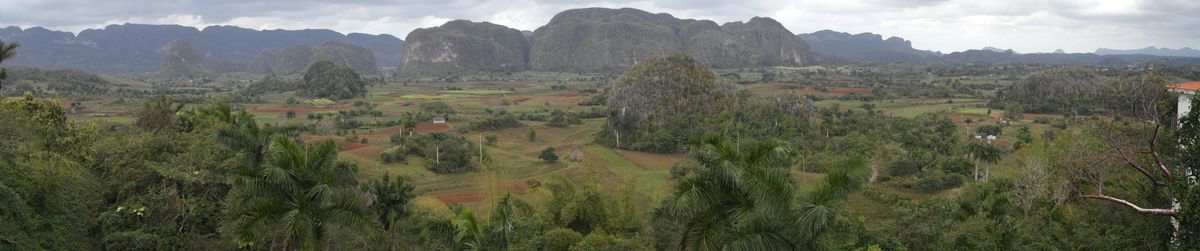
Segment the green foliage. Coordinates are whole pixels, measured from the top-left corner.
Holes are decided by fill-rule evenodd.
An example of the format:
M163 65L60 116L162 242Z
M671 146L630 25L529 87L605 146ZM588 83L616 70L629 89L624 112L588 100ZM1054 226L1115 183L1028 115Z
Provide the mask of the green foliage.
M496 146L498 142L498 136L496 135L489 135L485 137L485 144L489 146Z
M555 150L553 147L549 147L545 149L541 151L541 152L538 156L538 158L544 160L544 161L554 163L552 162L557 162L559 158L557 154L556 155Z
M293 248L316 249L327 247L327 234L333 226L345 226L351 229L364 226L369 221L364 200L356 194L353 188L355 168L349 165L337 162L338 146L330 140L310 146L305 146L282 136L272 139L267 160L259 170L233 176L228 212L232 220L225 227L228 234L235 237L239 246L250 246L267 245L272 239L282 241L282 248L288 249Z
M460 137L455 137L448 134L438 132L422 135L407 136L400 134L392 135L392 143L397 145L382 153L380 157L394 161L402 160L407 154L414 154L425 158L425 168L439 174L466 172L476 169L476 163L472 161L479 158L479 147L472 142Z
M378 223L382 225L384 230L393 230L392 225L410 215L410 211L408 205L412 199L418 195L413 191L415 187L407 182L402 177L396 177L393 181L386 172L380 180L374 180L362 185L362 190L366 192L371 199L369 204L371 209L378 215Z
M530 142L536 140L537 135L535 130L532 128L530 128L527 133L527 137Z
M1002 129L1003 128L998 125L983 125L976 128L976 133L980 134L981 135L992 135L997 136L1001 135Z
M1105 79L1090 69L1074 67L1072 68L1055 68L1031 73L1018 82L999 92L993 104L1002 105L1005 110L1005 117L1012 118L1020 118L1025 109L1035 113L1078 114L1090 114L1104 108L1107 101L1104 91L1105 87Z
M305 71L300 91L301 94L314 97L336 99L347 99L361 96L366 92L365 87L365 83L361 78L358 73L348 67L321 60L313 63Z
M520 127L522 125L515 115L509 114L505 114L503 115L496 115L485 117L480 120L470 122L469 127L473 130L495 130L499 129Z
M564 228L553 228L545 232L546 240L546 249L558 251L568 250L568 248L577 243L583 238L583 235L570 229Z
M790 149L777 143L765 142L748 144L741 149L710 135L692 154L701 165L694 175L679 180L672 195L656 212L656 218L674 224L655 224L661 226L679 225L684 228L658 228L673 237L659 240L659 248L757 250L788 250L814 248L816 239L825 232L838 214L838 204L865 184L870 173L865 161L860 157L845 158L836 168L831 168L815 189L805 193L799 192L790 176L788 168L794 157Z

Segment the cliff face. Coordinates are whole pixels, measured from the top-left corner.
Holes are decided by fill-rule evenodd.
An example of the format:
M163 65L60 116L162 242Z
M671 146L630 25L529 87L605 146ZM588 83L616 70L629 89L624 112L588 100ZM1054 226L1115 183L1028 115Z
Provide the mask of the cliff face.
M408 35L401 66L402 73L414 75L429 75L453 73L470 73L484 71L516 71L526 69L529 43L521 31L503 26L484 22L480 23L460 20L455 20L438 27L418 29Z
M619 9L590 8L564 11L558 14L546 25L534 31L530 59L531 69L551 71L607 71L627 69L647 58L672 52L683 52L710 66L721 68L760 66L802 65L808 62L809 53L806 45L780 24L768 18L756 17L745 23L736 22L718 26L715 22L704 20L682 20L667 14L655 14L635 9Z

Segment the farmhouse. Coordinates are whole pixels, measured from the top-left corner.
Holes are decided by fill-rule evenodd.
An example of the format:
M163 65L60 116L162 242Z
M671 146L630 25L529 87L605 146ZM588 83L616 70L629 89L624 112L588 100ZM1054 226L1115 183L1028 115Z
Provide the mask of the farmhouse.
M1195 82L1188 82L1168 85L1169 90L1180 94L1178 100L1177 116L1181 118L1186 115L1191 108L1191 101L1193 97L1200 88L1200 81Z
M437 124L442 124L446 123L446 120L444 116L437 116L432 118L432 123Z

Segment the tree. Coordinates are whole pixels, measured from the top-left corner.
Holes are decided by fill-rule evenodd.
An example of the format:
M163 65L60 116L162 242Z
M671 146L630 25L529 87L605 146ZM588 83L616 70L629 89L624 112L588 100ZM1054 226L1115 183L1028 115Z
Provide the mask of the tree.
M296 116L296 112L293 110L289 109L286 113L286 118L291 119L295 118Z
M538 157L540 159L544 160L544 161L553 163L558 161L559 157L556 155L555 150L553 147L548 147L541 151L541 152Z
M1005 105L1004 117L1013 120L1019 120L1023 117L1024 111L1024 107L1020 103L1014 102L1007 102Z
M160 97L145 102L137 114L137 119L135 123L139 128L149 131L158 131L175 129L176 115L183 107L183 104L177 103L165 96L158 96Z
M1176 124L1171 122L1176 115L1174 106L1176 102L1164 87L1165 79L1156 72L1157 65L1150 65L1138 79L1121 81L1113 90L1117 96L1124 100L1121 110L1133 119L1094 122L1088 128L1094 137L1073 140L1070 150L1057 158L1068 168L1072 184L1080 198L1110 203L1127 208L1137 213L1171 218L1175 230L1173 242L1185 249L1200 248L1200 239L1195 238L1200 230L1200 222L1196 218L1198 194L1197 182L1194 178L1197 168L1195 157L1200 146L1196 144L1200 137L1200 124L1197 120L1200 110L1194 106L1181 120L1177 130L1173 130ZM1141 200L1122 192L1121 187L1105 189L1105 185L1118 183L1117 178L1122 178L1121 184L1144 186L1162 200ZM1163 139L1171 139L1173 135L1177 142L1164 143Z
M709 136L691 154L700 164L693 175L679 180L671 197L655 213L657 219L671 221L665 226L683 226L675 233L679 236L673 241L679 250L703 249L708 250L792 250L806 248L816 249L816 240L833 222L839 203L867 182L870 172L861 157L850 157L828 172L817 188L810 193L801 194L789 172L795 156L789 147L773 142L743 143L740 149L714 136Z
M257 244L256 240L270 240L271 249L327 249L329 231L332 226L348 226L342 229L360 229L368 221L365 201L354 192L354 168L337 161L338 146L331 140L306 147L286 137L278 136L271 141L268 160L252 175L235 175L232 181L231 202L228 209L232 219L225 227L232 231L239 245L252 246Z
M0 65L8 59L14 58L17 54L16 53L16 49L21 45L16 42L5 43L4 41L0 41ZM3 81L7 79L7 69L0 69L0 89L4 88L3 87Z
M967 145L966 148L967 153L976 161L973 179L977 180L986 179L989 173L986 169L982 175L979 171L979 163L980 161L988 163L997 163L1001 157L1001 153L999 148L991 144L987 144L974 142Z
M530 142L532 142L536 140L536 131L532 128L530 128L527 133L527 137Z
M378 221L386 231L392 229L393 223L409 215L408 205L416 196L413 185L408 183L402 178L398 176L392 181L389 174L385 173L381 179L373 180L363 185L361 189L369 194L370 201L369 206L378 216Z

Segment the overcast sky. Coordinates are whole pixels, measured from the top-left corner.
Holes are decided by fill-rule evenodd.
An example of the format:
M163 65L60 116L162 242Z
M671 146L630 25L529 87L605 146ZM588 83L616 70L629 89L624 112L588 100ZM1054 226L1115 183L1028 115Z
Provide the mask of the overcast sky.
M916 48L947 52L991 46L1025 52L1048 52L1059 48L1071 52L1089 52L1098 47L1126 49L1150 46L1177 48L1187 46L1200 49L1200 0L789 0L777 1L743 0L590 1L580 0L371 0L327 2L304 0L107 0L0 0L0 26L41 27L72 32L114 24L128 23L179 24L188 26L231 25L259 29L289 29L322 28L343 32L386 33L402 38L414 28L436 26L453 19L486 21L524 30L534 30L562 10L586 7L633 7L656 13L665 12L680 18L709 19L719 22L744 21L754 16L766 16L778 20L794 33L806 33L826 29L854 33L869 32L911 40Z

